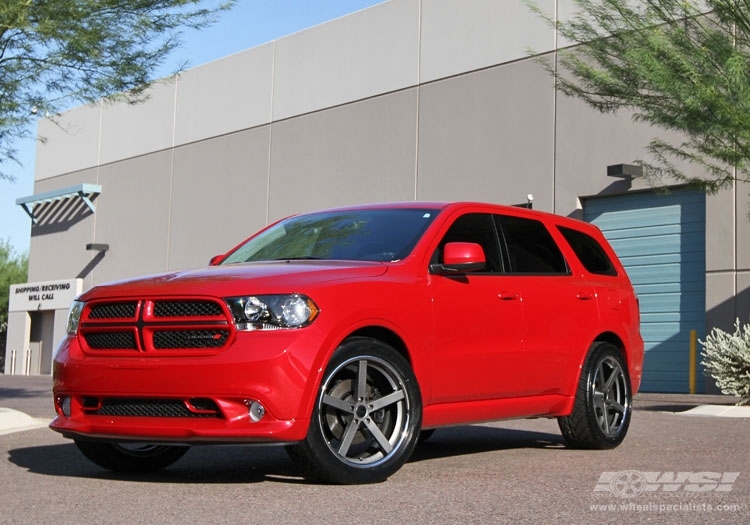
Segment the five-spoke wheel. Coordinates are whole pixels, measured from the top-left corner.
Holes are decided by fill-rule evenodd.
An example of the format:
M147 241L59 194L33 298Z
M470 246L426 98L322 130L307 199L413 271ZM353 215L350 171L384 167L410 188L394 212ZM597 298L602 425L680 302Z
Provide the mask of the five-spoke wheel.
M403 465L413 450L418 438L421 419L421 399L415 378L408 363L401 354L382 342L367 338L353 338L346 341L335 353L327 370L320 388L307 439L289 450L293 457L304 465L313 476L327 482L350 484L382 481Z
M579 448L600 449L613 448L621 443L628 430L632 408L632 395L628 371L619 349L610 343L598 342L591 349L582 370L573 411L570 416L558 418L559 425L566 442L572 447Z

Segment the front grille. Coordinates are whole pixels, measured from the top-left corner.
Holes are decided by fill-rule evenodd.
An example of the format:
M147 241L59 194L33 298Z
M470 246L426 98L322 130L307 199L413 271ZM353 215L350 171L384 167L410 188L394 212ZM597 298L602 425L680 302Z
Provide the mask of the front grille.
M94 349L137 349L135 337L132 331L123 332L114 331L108 332L95 332L85 333L84 337L88 346Z
M144 399L108 398L102 399L98 407L87 409L87 405L91 404L90 398L85 398L83 406L86 412L93 415L135 417L185 418L220 418L221 414L215 403L207 398L193 404L198 411L189 410L185 401L177 399Z
M97 355L126 355L123 351L131 350L141 353L169 351L169 355L179 355L179 350L187 350L193 355L201 350L214 353L227 346L233 331L233 323L221 301L207 298L192 298L166 299L149 299L114 301L91 301L84 310L79 327L79 335L85 349Z
M134 318L136 313L137 303L138 302L133 301L129 302L117 303L109 303L97 304L92 306L88 315L89 319L117 319Z
M154 305L154 317L196 317L219 316L223 316L223 311L217 303L212 301L157 301Z
M158 331L154 332L153 339L154 348L161 349L192 348L219 348L223 346L229 336L229 330L191 330L189 331Z

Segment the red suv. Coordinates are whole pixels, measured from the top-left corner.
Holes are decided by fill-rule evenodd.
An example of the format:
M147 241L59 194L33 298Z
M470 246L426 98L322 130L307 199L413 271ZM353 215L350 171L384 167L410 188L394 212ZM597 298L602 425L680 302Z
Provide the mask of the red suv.
M102 467L122 471L149 471L178 461L190 445L208 443L282 443L310 476L331 483L364 483L384 480L407 461L418 441L436 427L532 416L556 417L569 447L609 449L623 441L630 423L632 398L641 381L643 354L637 299L624 269L598 229L587 223L526 209L487 204L413 202L349 207L293 216L273 224L199 270L170 273L97 286L81 295L72 305L67 330L54 358L54 399L57 415L50 427L73 440L86 457Z

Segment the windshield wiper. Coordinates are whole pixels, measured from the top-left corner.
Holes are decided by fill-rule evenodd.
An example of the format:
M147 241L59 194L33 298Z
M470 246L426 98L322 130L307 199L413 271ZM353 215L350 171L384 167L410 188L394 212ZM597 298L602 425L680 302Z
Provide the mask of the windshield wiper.
M282 261L303 260L319 260L323 259L322 257L308 256L298 256L294 257L283 257L272 260L278 261Z

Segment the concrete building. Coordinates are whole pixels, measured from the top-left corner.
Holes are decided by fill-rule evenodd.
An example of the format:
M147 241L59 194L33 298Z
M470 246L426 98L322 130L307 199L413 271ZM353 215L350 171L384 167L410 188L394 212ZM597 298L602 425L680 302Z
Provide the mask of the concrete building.
M48 140L38 146L34 194L18 202L32 217L29 282L12 290L5 373L50 373L52 350L63 334L68 301L77 293L99 283L136 275L198 267L269 222L292 213L345 204L397 200L474 200L524 204L531 193L534 208L592 221L604 230L626 265L640 297L647 352L643 391L688 392L691 336L701 338L712 325L730 329L736 317L747 320L750 309L750 232L748 188L739 186L712 197L672 186L669 193L655 191L639 178L608 176L608 166L627 164L646 155L644 148L655 130L633 123L628 115L604 116L554 90L553 81L527 49L551 61L564 42L522 3L491 0L391 0L373 7L190 70L153 87L148 103L133 106L100 102L40 122L39 134ZM542 0L538 3L563 18L571 14L571 0ZM711 388L698 365L696 391ZM44 300L42 286L55 286L54 299Z

